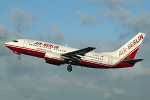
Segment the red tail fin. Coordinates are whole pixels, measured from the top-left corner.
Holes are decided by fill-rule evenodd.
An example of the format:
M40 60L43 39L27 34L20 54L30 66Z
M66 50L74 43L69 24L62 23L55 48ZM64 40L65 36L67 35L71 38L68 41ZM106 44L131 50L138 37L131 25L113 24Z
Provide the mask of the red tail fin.
M129 41L119 49L116 51L118 57L122 59L123 60L133 60L142 42L145 36L145 34L143 33L139 33Z
M140 47L136 48L137 49L133 50L133 52L129 53L125 59L123 60L133 60L139 48Z

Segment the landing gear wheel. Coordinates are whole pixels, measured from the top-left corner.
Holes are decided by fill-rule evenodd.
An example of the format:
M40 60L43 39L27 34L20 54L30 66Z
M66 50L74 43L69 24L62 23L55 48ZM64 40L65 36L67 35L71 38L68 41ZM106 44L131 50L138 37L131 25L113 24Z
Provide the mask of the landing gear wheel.
M21 58L21 56L18 56L17 59L20 60Z
M70 65L69 64L67 68L68 72L71 72L72 70L72 66Z

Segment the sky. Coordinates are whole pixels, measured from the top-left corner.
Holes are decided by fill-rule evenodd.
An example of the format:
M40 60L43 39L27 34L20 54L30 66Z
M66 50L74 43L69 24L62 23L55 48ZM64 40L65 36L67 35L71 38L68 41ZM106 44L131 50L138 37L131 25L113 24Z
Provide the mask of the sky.
M67 0L5 0L1 0L0 7L0 78L0 100L49 100L47 99L57 100L95 100L142 100L140 99L149 100L150 96L150 61L149 63L150 45L150 1L146 0L73 0L75 1ZM139 32L146 33L146 36L135 58L144 59L144 61L137 63L133 68L113 69L94 69L77 66L73 66L73 70L71 73L67 72L67 65L56 66L50 64L46 64L44 59L25 55L21 55L22 59L18 62L17 55L7 48L5 47L4 43L15 39L22 38L37 40L63 45L67 45L79 49L91 46L96 48L95 52L107 52L116 50L124 44Z

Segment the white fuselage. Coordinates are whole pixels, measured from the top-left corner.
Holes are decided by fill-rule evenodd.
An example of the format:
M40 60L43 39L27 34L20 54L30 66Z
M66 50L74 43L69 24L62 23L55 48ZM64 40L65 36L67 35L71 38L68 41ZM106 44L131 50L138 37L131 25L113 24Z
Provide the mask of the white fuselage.
M25 39L18 39L17 41L19 42L9 42L5 44L7 47L16 52L33 56L40 57L44 58L45 57L45 53L49 53L47 52L58 54L60 55L65 53L72 52L77 50L79 49L72 48L65 46L63 46L55 44L38 41ZM117 65L121 62L121 58L119 58L105 54L101 53L88 52L90 53L86 53L83 57L82 55L81 58L80 63L73 63L74 65L78 65L87 67L100 68L115 68L126 67L124 66L119 66ZM63 63L67 63L69 62L65 62ZM130 67L129 65L128 67Z
M135 56L145 36L145 34L143 33L138 33L137 35L133 37L133 38L120 48L117 50L113 52L98 53L90 52L91 51L96 48L92 47L88 47L83 49L77 49L65 46L49 43L44 42L40 41L25 39L19 39L12 41L14 42L8 42L4 44L15 53L19 55L17 59L21 59L20 54L24 54L39 57L44 58L46 61L46 63L57 65L65 64L69 64L67 68L69 72L73 70L72 69L71 63L72 65L76 65L94 68L118 68L131 67L137 62L141 61L143 59L134 59Z

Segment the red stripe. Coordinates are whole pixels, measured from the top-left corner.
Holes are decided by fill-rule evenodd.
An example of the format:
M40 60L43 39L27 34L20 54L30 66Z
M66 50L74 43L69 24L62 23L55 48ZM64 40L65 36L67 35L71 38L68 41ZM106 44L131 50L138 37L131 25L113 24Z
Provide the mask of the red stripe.
M80 60L80 65L87 66L87 67L100 68L111 68L109 67L114 68L116 68L124 66L125 67L126 66L127 67L131 67L131 65L124 63L122 63L122 60L126 59L130 54L137 50L138 50L140 45L137 47L129 53L124 57L118 61L118 62L113 65L113 67L108 65L109 64L105 64L101 63L88 60L82 59L84 60ZM60 61L60 58L50 58L44 54L46 53L45 52L44 50L39 50L23 47L11 45L6 44L6 46L14 51L17 51L24 54L35 56L44 58L45 55L45 59L46 57L48 59L52 59L57 62Z
M33 49L24 47L17 46L11 45L6 45L7 47L14 51L16 51L20 53L30 55L44 58L45 52L45 51Z
M112 66L115 66L120 63L124 60L135 51L139 49L140 45L138 46L133 50L124 57L121 59L115 64Z

